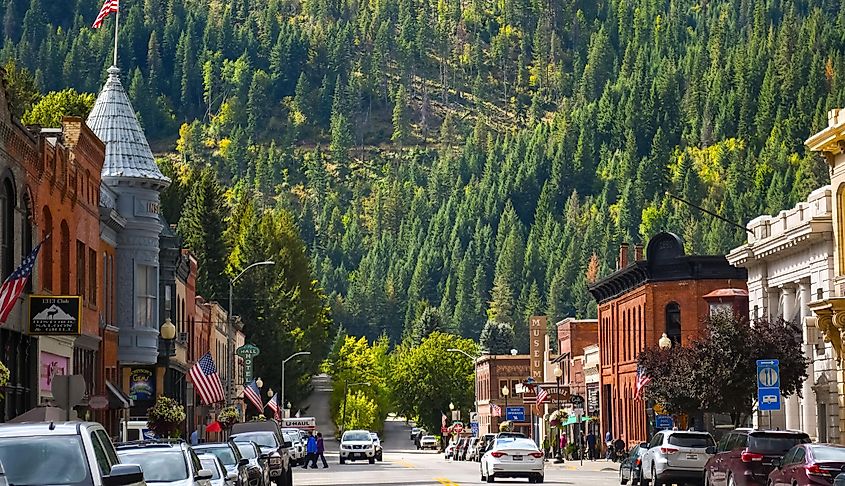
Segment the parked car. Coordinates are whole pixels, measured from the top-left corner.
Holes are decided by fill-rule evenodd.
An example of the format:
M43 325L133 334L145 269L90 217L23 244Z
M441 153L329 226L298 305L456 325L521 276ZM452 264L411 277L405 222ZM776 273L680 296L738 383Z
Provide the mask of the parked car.
M291 442L292 446L289 451L291 463L293 465L304 465L306 454L306 442L302 440L299 429L285 428L282 431L283 437L286 442Z
M658 486L669 483L678 483L691 482L700 483L704 477L705 465L714 452L709 449L715 446L715 441L708 432L690 431L664 430L655 434L648 445L648 449L641 458L641 467L642 473L641 484L645 485L654 484Z
M212 473L211 481L211 486L233 486L237 477L237 473L229 473L218 457L212 454L201 454L197 456L200 460L203 469L209 469Z
M466 449L468 442L468 438L464 437L459 437L456 444L455 450L453 454L453 460L459 461L462 460L463 453Z
M370 432L370 436L372 439L375 449L375 454L376 460L380 462L383 461L383 448L380 439L376 433Z
M351 461L360 460L368 460L370 464L375 464L375 447L370 436L370 432L366 430L351 430L343 433L340 444L340 464L344 464L347 460Z
M212 471L203 469L195 452L183 441L153 440L143 440L134 442L120 443L115 446L118 457L123 463L140 464L146 482L176 486L211 486Z
M271 420L257 421L233 424L231 439L237 442L255 442L260 448L262 452L269 454L270 477L278 486L293 486L293 480L291 456L292 442L285 439L278 424Z
M468 443L466 448L465 448L462 460L470 461L474 460L474 456L477 452L476 446L478 442L478 437L470 437Z
M830 485L834 477L841 472L845 462L845 446L831 444L801 444L795 446L786 453L782 460L777 458L773 459L774 470L769 474L768 485L773 486L801 486Z
M433 436L429 435L421 436L419 448L424 450L427 449L437 450L438 446L438 440Z
M6 481L10 484L30 485L87 483L94 486L146 486L141 466L137 464L122 464L109 437L101 424L86 422L44 423L3 424L0 428L0 463L4 465ZM87 458L98 458L97 462Z
M409 440L414 441L417 436L419 435L422 429L418 427L413 427L410 432L410 436Z
M496 478L528 478L529 483L542 483L544 479L544 453L539 450L533 440L522 438L503 438L495 440L492 448L483 455L480 464L480 470L481 480L490 483L494 482Z
M222 462L227 471L235 473L237 477L235 481L235 486L249 486L249 474L248 467L249 461L243 458L233 440L228 442L214 443L206 443L193 446L196 453L208 453L217 456Z
M620 480L620 484L624 485L629 483L634 486L639 484L642 477L642 457L648 449L648 443L644 442L634 446L621 462L619 474Z
M774 468L773 459L781 459L793 446L811 442L809 436L804 432L766 430L742 428L726 434L711 452L716 452L708 461L705 467L705 486L766 486L768 477Z
M496 437L496 434L488 433L480 437L478 442L476 446L475 461L480 462L481 458L486 451L491 447Z
M458 444L458 438L452 438L449 442L444 450L444 458L447 460L455 458L455 454Z
M249 473L249 482L250 486L270 486L269 463L269 454L262 452L257 444L253 442L243 442L235 441L236 444L243 457L249 461L248 471Z

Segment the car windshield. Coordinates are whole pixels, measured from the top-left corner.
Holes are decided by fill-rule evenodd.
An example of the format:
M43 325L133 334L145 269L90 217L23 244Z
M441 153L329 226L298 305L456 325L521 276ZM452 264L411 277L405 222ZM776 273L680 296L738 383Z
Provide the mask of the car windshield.
M816 462L845 462L845 448L835 447L816 446L812 448L812 455Z
M423 436L421 440L425 440L426 441L430 440L434 440L436 439L432 436Z
M4 466L8 483L18 486L71 484L85 482L90 483L87 465L80 439L77 435L59 436L19 437L8 437L0 439L0 462Z
M510 440L501 440L497 441L497 449L527 449L532 450L537 449L537 445L533 441L529 439L514 439Z
M275 434L271 432L267 433L245 433L234 435L232 439L236 442L254 442L261 447L270 447L274 448L278 447Z
M188 479L187 467L183 453L180 451L154 451L139 449L117 453L123 463L140 465L146 482L172 482Z
M256 459L257 455L252 445L248 443L237 443L237 446L242 456L247 459Z
M344 434L343 441L369 441L371 440L367 432L349 432Z
M716 445L713 439L709 434L679 433L669 435L668 444L680 447L695 448L705 448Z
M209 457L207 458L200 458L201 464L203 469L206 469L212 472L212 479L216 480L221 478L219 467L217 463L217 459Z
M764 433L749 434L748 441L748 449L752 451L771 452L783 454L796 444L810 443L809 437L805 434Z
M214 446L194 446L194 448L197 452L201 451L213 454L219 458L223 463L225 465L235 465L237 461L236 460L232 450L228 445L218 445Z

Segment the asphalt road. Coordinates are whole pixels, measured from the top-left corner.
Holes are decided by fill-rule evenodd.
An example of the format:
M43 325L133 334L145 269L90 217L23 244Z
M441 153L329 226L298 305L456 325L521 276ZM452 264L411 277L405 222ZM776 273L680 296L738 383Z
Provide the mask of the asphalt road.
M294 481L295 486L387 485L432 486L441 485L452 486L481 485L478 462L456 462L446 461L441 453L416 451L409 437L409 428L402 422L387 421L385 425L384 462L371 465L364 461L358 461L341 466L338 461L336 441L326 442L329 469L307 469L295 468ZM616 472L612 470L617 465L595 463L593 468L570 470L571 466L553 466L547 463L545 484L571 485L609 486L618 484ZM529 484L523 479L496 480L496 484Z

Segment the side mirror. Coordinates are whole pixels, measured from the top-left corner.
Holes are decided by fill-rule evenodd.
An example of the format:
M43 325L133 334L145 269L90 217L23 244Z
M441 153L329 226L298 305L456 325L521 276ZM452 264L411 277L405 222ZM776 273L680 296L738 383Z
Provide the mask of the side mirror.
M144 479L142 470L140 466L136 464L115 464L111 469L109 475L102 478L103 486L127 486L138 483L143 483Z
M283 448L291 448L292 446L292 442L288 441L284 441L286 442L283 442Z
M244 458L238 462L238 466L246 466L249 464L249 460Z
M259 457L261 460L265 460L269 459L270 455L266 453L262 453Z
M709 455L715 455L717 451L716 452L716 447L712 446L710 446L705 449L705 453Z
M237 472L233 471L226 473L226 480L230 481L234 481L238 479L238 475Z
M201 469L197 472L196 479L199 480L208 480L212 478L213 474L211 470L207 469Z

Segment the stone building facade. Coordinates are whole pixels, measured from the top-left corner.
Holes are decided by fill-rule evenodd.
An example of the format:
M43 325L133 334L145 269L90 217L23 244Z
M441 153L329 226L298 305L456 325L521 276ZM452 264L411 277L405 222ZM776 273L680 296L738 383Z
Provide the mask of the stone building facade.
M731 264L745 268L748 272L749 314L751 318L785 319L799 325L802 330L805 356L809 359L808 378L804 383L801 396L793 395L785 399L783 410L770 414L758 414L755 418L756 423L763 426L803 430L819 442L838 441L840 433L838 425L839 407L836 390L836 365L833 347L824 341L816 326L817 319L810 308L810 301L828 299L833 293L834 251L832 211L833 200L830 187L826 186L812 192L805 202L801 202L794 208L780 212L777 216L761 216L747 224L750 232L747 243L731 251L727 257Z
M627 259L628 249L626 245L621 248L617 271L590 286L589 290L598 303L598 342L601 365L600 409L602 435L606 430L630 443L648 440L653 430L652 415L644 402L634 398L638 355L644 349L655 346L664 332L675 345L685 344L701 333L702 319L709 315L709 306L702 296L721 288L745 288L746 270L731 266L723 256L689 256L684 253L683 241L672 233L660 233L649 240L645 259L637 259L629 264Z

